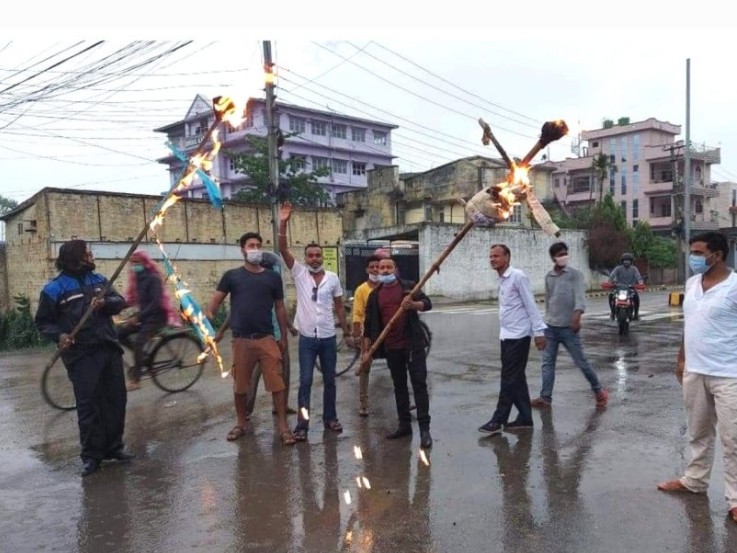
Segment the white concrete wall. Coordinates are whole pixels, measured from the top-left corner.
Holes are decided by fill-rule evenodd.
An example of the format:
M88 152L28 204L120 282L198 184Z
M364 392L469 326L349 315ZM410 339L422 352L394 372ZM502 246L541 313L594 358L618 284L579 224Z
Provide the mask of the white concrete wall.
M490 267L488 255L491 244L504 243L511 251L511 265L526 272L531 282L535 294L544 294L544 276L552 266L548 251L549 245L560 240L567 243L571 257L570 264L583 272L589 289L600 290L600 283L604 277L593 273L588 266L588 256L584 244L584 231L563 230L560 238L553 238L538 230L493 228L473 228L442 263L439 273L432 276L423 288L426 294L449 297L461 301L496 299L498 294L498 276ZM427 224L420 231L419 243L420 251L420 271L421 277L452 240L461 226L446 224Z

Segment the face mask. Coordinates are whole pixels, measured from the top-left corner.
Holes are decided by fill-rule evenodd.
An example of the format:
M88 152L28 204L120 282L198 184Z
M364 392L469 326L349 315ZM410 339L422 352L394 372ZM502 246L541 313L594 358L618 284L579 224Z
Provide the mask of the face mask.
M380 275L380 282L383 284L391 284L395 282L396 280L396 275L394 274L389 274L387 275Z
M707 265L706 260L714 254L710 254L709 256L701 256L690 254L689 257L689 266L694 274L701 274L707 272L711 265Z
M254 265L259 265L263 258L263 251L259 249L260 250L246 250L246 261Z
M380 281L380 275L370 274L368 276L369 281L376 283Z
M566 267L569 261L569 256L567 255L562 255L564 256L555 257L554 260L555 264L559 266L560 267Z
M314 269L312 266L308 266L308 268L309 272L315 274L319 273L323 271L323 266L322 264Z
M631 261L627 260L623 261L623 266L625 267L629 267L631 265Z
M138 273L143 272L145 268L143 265L137 264L131 266L132 271Z

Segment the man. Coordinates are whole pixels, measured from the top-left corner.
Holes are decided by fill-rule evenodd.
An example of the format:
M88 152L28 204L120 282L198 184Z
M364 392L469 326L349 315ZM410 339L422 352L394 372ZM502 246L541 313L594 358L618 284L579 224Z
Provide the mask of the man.
M286 415L286 389L282 372L282 356L287 347L286 328L287 315L283 300L283 287L280 275L261 266L263 254L261 237L258 233L246 232L239 240L245 262L243 266L225 272L211 300L206 315L211 318L227 295L230 294L230 321L233 339L232 343L234 394L237 423L227 435L227 441L235 441L244 435L248 416L248 395L254 367L258 363L262 372L266 389L271 392L277 412L279 437L283 445L293 445L296 441L288 425ZM281 331L279 343L275 340L272 319L273 308Z
M134 364L129 370L129 382L127 388L128 392L140 389L140 382L144 361L144 349L147 342L163 327L168 323L173 324L178 321L165 286L163 276L150 256L144 250L137 250L132 255L129 262L130 269L127 289L125 294L126 306L139 308L137 313L124 324L117 329L119 341L134 351Z
M555 381L556 363L559 345L563 345L571 355L575 365L580 369L590 385L595 397L597 407L602 408L607 405L608 393L601 385L597 376L583 352L579 332L581 328L581 317L584 311L584 297L585 287L582 273L569 265L568 246L563 242L556 242L550 246L549 253L554 265L545 277L546 321L547 327L544 332L547 344L543 353L542 374L542 389L539 397L531 401L531 406L537 408L546 408L552 404L552 394Z
M401 305L404 310L389 330L384 340L377 349L377 356L385 357L393 380L396 406L399 422L397 429L385 437L389 439L396 439L412 435L409 394L407 383L408 372L412 386L417 409L417 418L420 431L420 443L423 450L432 447L432 439L430 431L429 399L426 380L427 376L425 349L427 345L424 333L420 325L418 311L428 311L433 307L430 300L421 290L412 297L409 293L416 284L410 281L400 280L396 277L396 264L393 258L385 257L379 263L380 284L371 291L367 302L361 363L363 371L372 362L367 353Z
M505 244L496 244L491 246L489 256L492 269L500 276L499 295L501 362L501 384L497 407L491 419L477 430L492 435L500 434L503 429L514 430L532 428L533 424L528 386L525 373L532 334L536 348L542 351L546 346L546 339L544 333L546 326L536 306L529 279L523 271L510 266L511 252ZM514 421L507 423L513 405L519 413Z
M726 264L729 248L726 236L716 232L707 232L690 238L689 266L695 274L686 283L683 306L684 320L684 333L677 359L676 376L681 385L688 418L689 439L691 458L681 478L660 483L657 487L660 491L703 493L707 491L713 462L716 432L720 435L724 454L725 494L728 505L728 517L737 523L737 407L737 350L734 345L737 340L737 274Z
M322 249L318 244L310 243L304 248L305 264L297 263L287 247L286 231L293 209L289 201L281 205L278 238L280 252L286 265L291 271L297 293L297 307L294 326L299 333L299 345L300 383L298 395L298 422L294 433L297 440L302 441L306 440L309 427L311 390L315 361L319 357L322 369L324 386L323 397L323 422L325 429L340 433L343 429L336 412L336 382L337 347L334 313L336 313L347 344L352 344L342 299L343 291L336 273L323 269Z
M103 460L129 461L134 456L124 452L123 438L127 400L123 370L123 351L118 342L111 318L125 307L125 299L110 286L102 299L96 298L108 283L105 277L95 272L94 258L84 240L70 240L61 245L55 264L60 274L43 287L34 323L45 337L57 343L75 393L83 466L81 474L84 478L97 471ZM91 306L92 313L73 339L70 334Z
M364 324L366 311L366 306L370 292L378 285L380 277L379 272L379 264L381 257L373 255L366 260L366 266L367 280L358 286L354 293L352 318L353 332L353 337L355 344L361 344L363 337ZM359 377L359 415L366 418L369 414L369 409L368 392L370 365L361 371Z
M620 259L620 264L612 272L609 277L609 282L614 285L621 285L632 286L644 283L637 267L633 265L633 257L631 253L623 253ZM633 297L634 311L633 320L639 320L639 307L640 303L639 296L636 290L633 290ZM610 317L611 321L615 319L615 300L616 288L609 295Z

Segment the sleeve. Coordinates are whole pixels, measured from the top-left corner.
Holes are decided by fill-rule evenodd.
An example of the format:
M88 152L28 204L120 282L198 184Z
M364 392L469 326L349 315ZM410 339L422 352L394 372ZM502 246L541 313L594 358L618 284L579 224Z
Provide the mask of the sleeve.
M123 296L111 285L105 295L105 302L103 308L105 314L109 316L115 315L121 312L126 306L126 302ZM159 288L159 295L160 293L160 286ZM107 285L107 280L105 282Z
M376 311L375 305L378 300L378 288L374 288L368 295L366 303L366 315L363 326L365 338L371 338L373 326L379 324L374 315Z
M642 281L642 278L641 273L640 273L638 268L633 265L634 270L634 274L638 284Z
M295 260L291 269L292 277L296 279L297 278L303 276L307 271L306 266L302 264Z
M230 293L231 288L230 275L230 271L226 271L221 278L219 282L216 290L225 294Z
M352 319L352 323L364 323L366 311L366 306L368 298L368 294L370 291L365 284L361 284L356 290L353 302Z
M583 277L583 273L579 271L574 271L574 311L585 312L585 287Z
M535 337L542 336L547 327L543 320L535 302L529 278L523 273L518 276L517 282L519 293L531 322L533 333Z
M422 310L424 312L432 310L432 303L429 297L420 289L415 295L413 299L423 302L424 306Z
M272 299L275 301L283 300L284 298L283 282L279 273L273 272L274 286L272 294Z
M343 290L338 277L337 274L331 273L331 277L334 279L333 296L334 297L339 297L343 295Z
M55 343L58 342L59 338L65 331L57 323L60 316L56 303L48 294L42 291L40 295L39 304L34 319L34 324L42 335Z
M610 282L616 284L619 276L619 271L620 266L617 266L611 273L609 277Z

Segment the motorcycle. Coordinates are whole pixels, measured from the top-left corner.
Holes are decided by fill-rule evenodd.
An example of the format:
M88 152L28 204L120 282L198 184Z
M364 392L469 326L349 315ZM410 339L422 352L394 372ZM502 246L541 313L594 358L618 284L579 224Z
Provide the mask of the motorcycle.
M614 290L614 296L615 320L617 321L619 334L620 336L629 334L629 324L634 318L634 299L635 291L642 291L647 287L643 284L633 285L616 285L606 282L602 284L602 288L606 290Z

